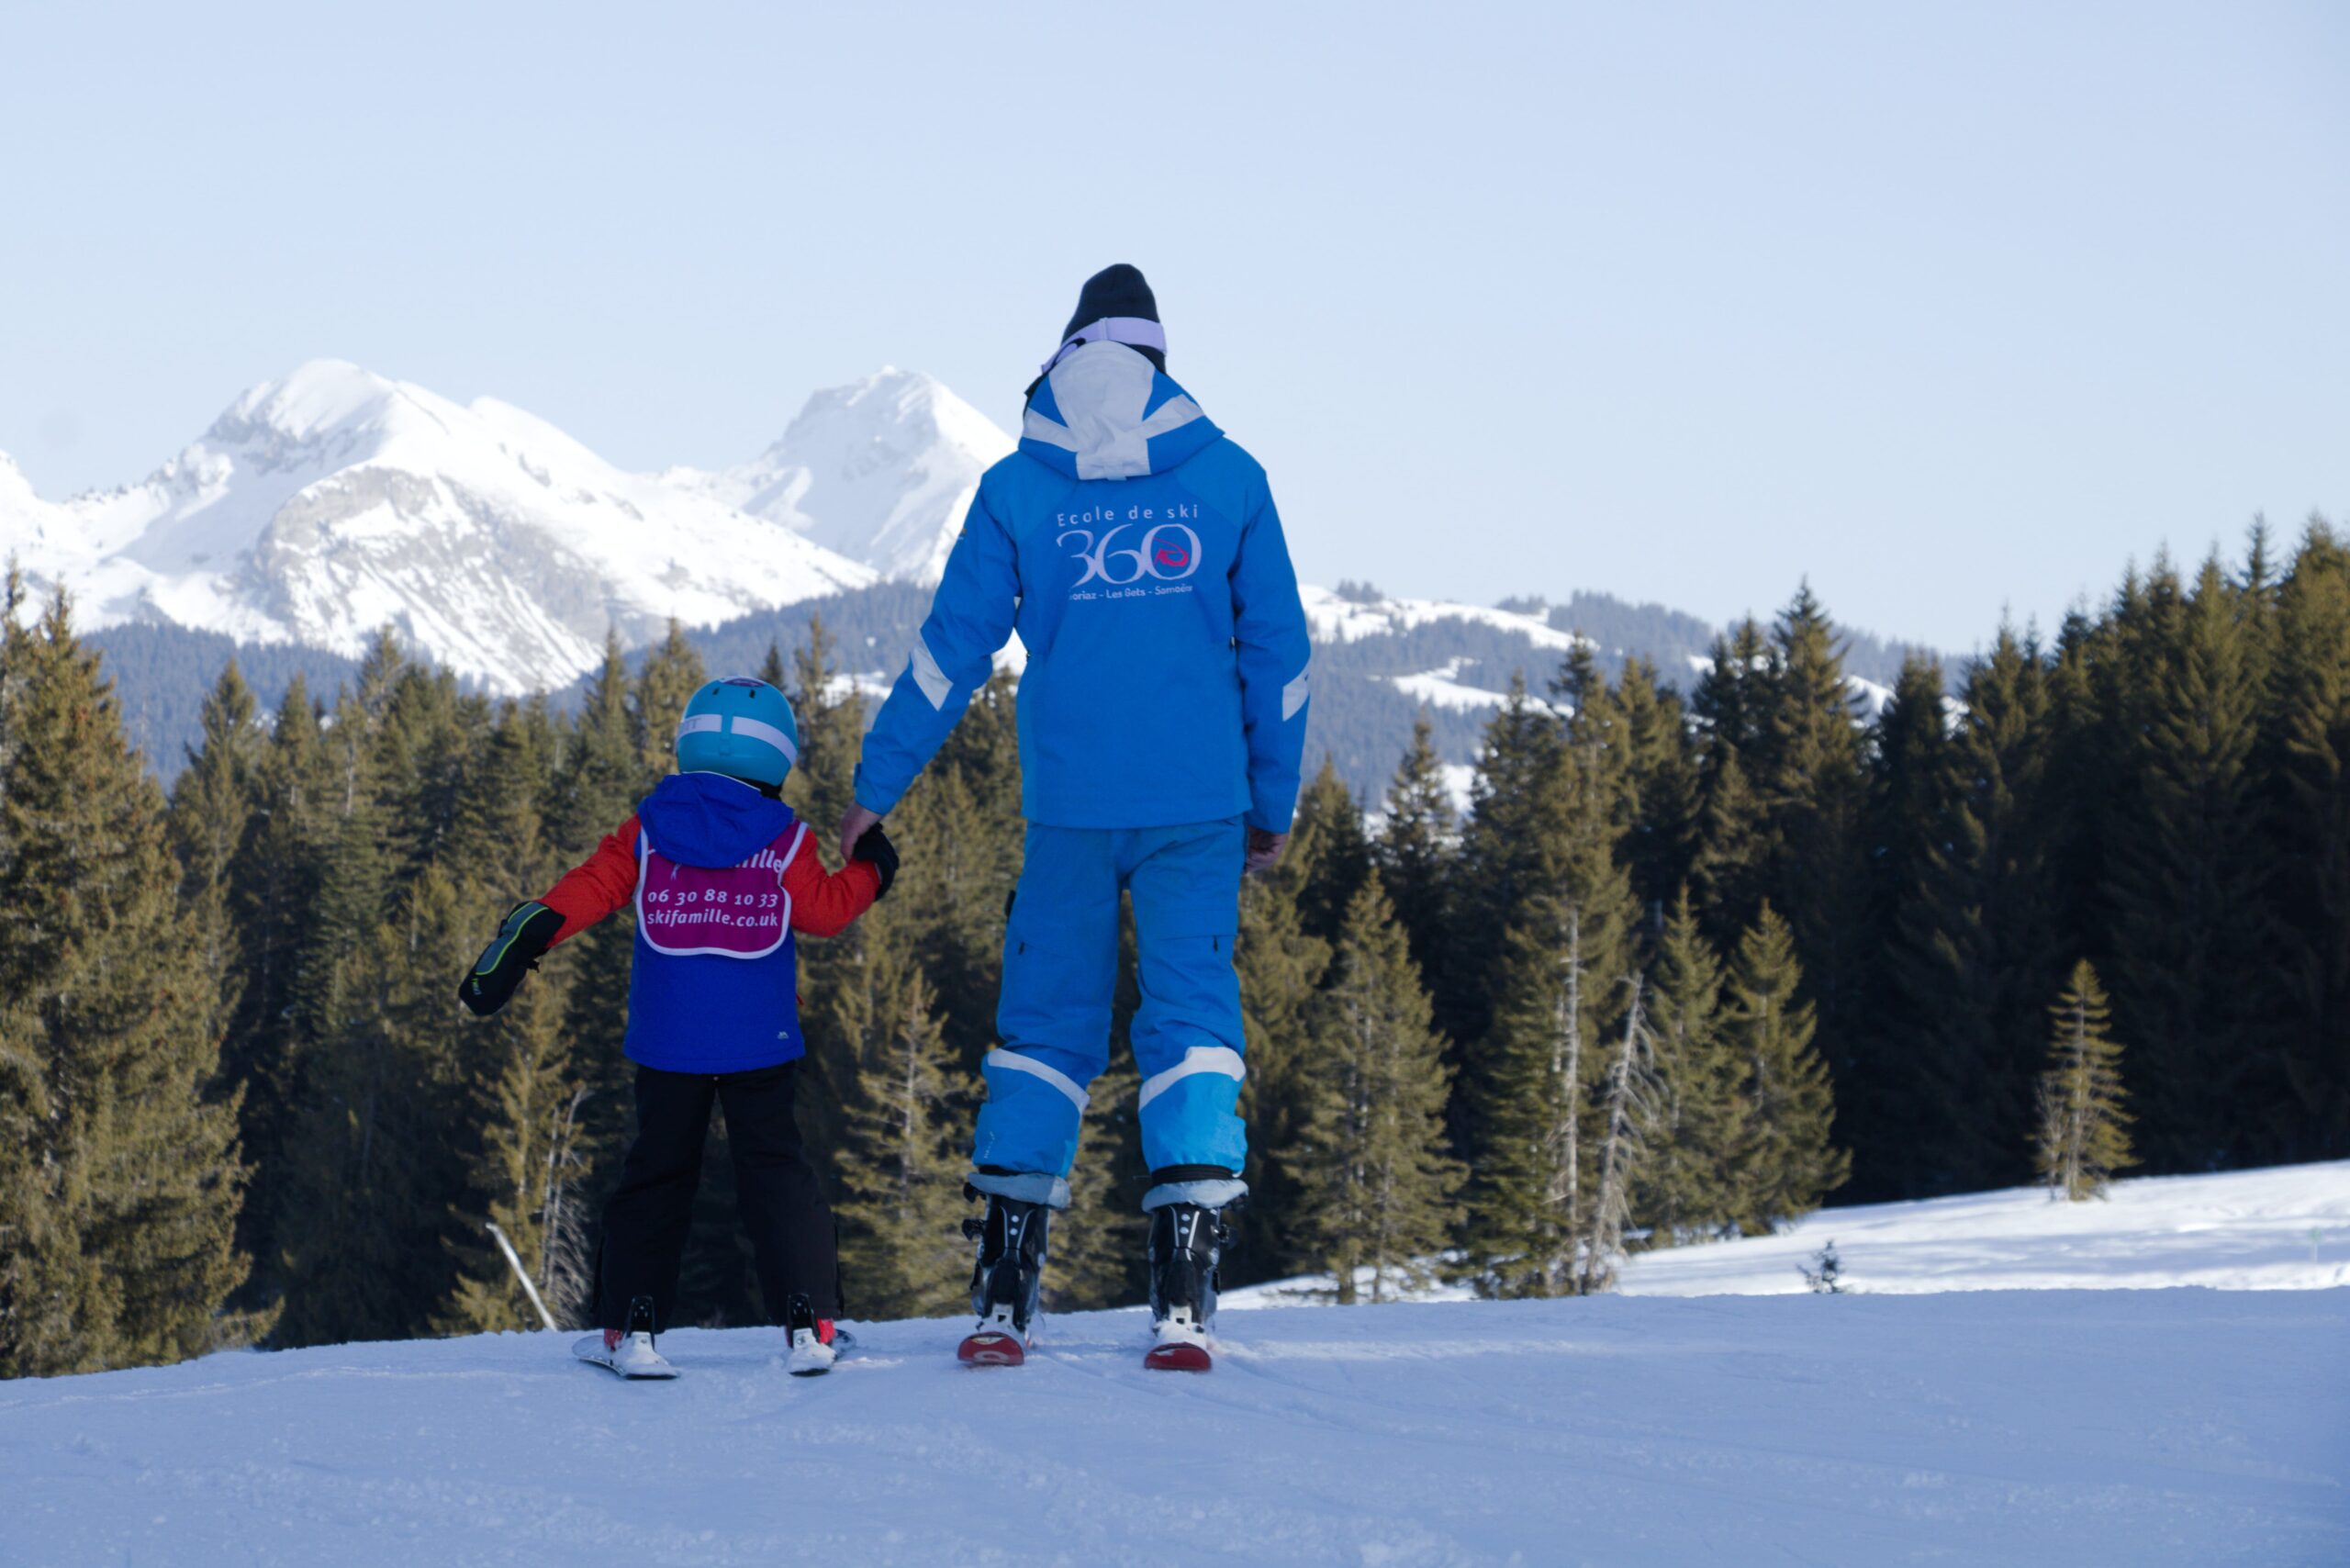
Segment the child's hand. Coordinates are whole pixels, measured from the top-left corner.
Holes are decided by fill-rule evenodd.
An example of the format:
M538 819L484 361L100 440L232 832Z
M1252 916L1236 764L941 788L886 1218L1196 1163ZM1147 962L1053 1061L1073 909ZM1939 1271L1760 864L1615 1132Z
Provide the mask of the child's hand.
M564 917L541 902L527 902L515 906L459 987L459 1000L478 1017L487 1017L498 1012L508 1002L528 970L534 969L564 924Z
M842 822L839 832L839 846L845 858L856 859L856 847L867 832L881 821L881 817L860 804L852 804Z
M888 894L898 870L900 857L878 820L864 831L856 842L851 858L873 864L879 877L879 886L876 901Z

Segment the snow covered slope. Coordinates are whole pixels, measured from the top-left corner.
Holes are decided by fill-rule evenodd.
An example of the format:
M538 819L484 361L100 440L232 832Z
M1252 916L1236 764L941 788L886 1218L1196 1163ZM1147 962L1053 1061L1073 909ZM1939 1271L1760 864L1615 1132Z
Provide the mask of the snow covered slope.
M95 561L95 552L73 513L64 507L40 498L13 459L0 452L0 556L11 557L37 586L87 569Z
M1579 641L1573 634L1555 629L1543 617L1457 602L1392 597L1374 593L1345 594L1324 588L1302 586L1301 596L1315 642L1345 644L1395 634L1432 623L1449 621L1467 622L1523 638L1531 647L1555 655L1572 649Z
M1807 1292L1802 1271L1828 1242L1835 1242L1847 1290L1884 1295L1986 1290L2153 1289L2187 1285L2232 1290L2310 1290L2350 1287L2350 1160L2206 1175L2132 1179L2115 1183L2106 1200L2052 1204L2044 1188L2023 1188L1919 1202L1830 1209L1812 1214L1777 1235L1639 1252L1623 1268L1619 1290L1632 1295L1781 1294ZM1230 1293L1228 1302L1248 1306L1302 1305L1332 1298L1327 1275L1266 1283ZM1466 1286L1429 1287L1422 1300L1465 1300Z
M491 398L464 406L340 362L318 361L242 395L199 440L140 484L64 502L79 535L39 561L80 592L85 626L153 618L260 642L294 642L352 654L385 622L445 666L508 692L559 685L597 660L608 627L632 645L654 636L669 616L699 625L872 581L872 572L779 526L610 465L544 421Z
M828 550L867 564L888 578L926 584L937 582L982 472L1013 450L1014 441L984 416L930 375L886 367L871 378L815 393L777 442L748 464L713 474L682 468L666 471L665 480L800 532Z
M2188 1284L2232 1290L2305 1290L2350 1286L2350 1160L2210 1175L2135 1179L2116 1183L2106 1201L2052 1203L2043 1189L2028 1188L1901 1204L1855 1206L1816 1213L1777 1236L1651 1252L1632 1261L1621 1288L1636 1294L1774 1294L1805 1290L1798 1270L1830 1239L1836 1246L1848 1288L1877 1294L1990 1289L2158 1288Z
M0 1519L0 1561L19 1568L123 1562L410 1568L422 1563L993 1565L1261 1568L1270 1564L1808 1564L2331 1566L2350 1561L2350 1437L2338 1399L2350 1382L2350 1292L2236 1294L2180 1291L1684 1301L1645 1299L1226 1313L1222 1363L1206 1378L1143 1372L1138 1313L1058 1318L1026 1369L990 1372L953 1365L954 1320L867 1326L865 1351L819 1381L785 1376L778 1332L752 1329L665 1336L682 1379L632 1385L568 1360L564 1335L517 1335L217 1357L173 1368L0 1385L0 1453L12 1483Z

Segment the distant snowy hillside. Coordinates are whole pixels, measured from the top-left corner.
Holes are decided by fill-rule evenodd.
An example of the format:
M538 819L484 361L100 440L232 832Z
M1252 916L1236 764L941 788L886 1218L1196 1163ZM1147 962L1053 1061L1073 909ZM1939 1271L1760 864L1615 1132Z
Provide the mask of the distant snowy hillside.
M1552 626L1544 616L1457 602L1393 597L1353 585L1337 590L1303 586L1300 595L1316 643L1344 644L1395 635L1441 622L1467 623L1519 639L1530 648L1561 655L1578 644L1576 635Z
M1807 1289L1801 1273L1828 1242L1835 1242L1847 1289L1865 1294L1908 1294L1987 1290L2158 1289L2190 1286L2232 1290L2320 1290L2350 1287L2350 1160L2204 1175L2142 1178L2115 1182L2104 1201L2051 1202L2045 1189L2031 1187L1908 1203L1834 1208L1812 1214L1776 1235L1639 1252L1624 1266L1619 1288L1628 1295L1798 1294ZM1330 1299L1327 1276L1255 1285L1232 1294L1230 1300L1248 1305L1285 1305ZM1463 1299L1466 1286L1438 1284L1420 1299Z
M893 369L813 395L767 451L734 469L624 473L546 420L489 398L464 406L347 364L321 360L247 393L182 454L138 485L53 502L0 454L0 554L21 561L37 593L62 580L77 593L77 622L138 655L116 667L138 742L167 776L194 738L202 698L224 661L216 634L285 678L309 663L329 692L335 669L385 623L432 659L499 692L564 691L596 664L608 629L639 651L675 616L724 667L752 667L771 639L796 647L819 610L867 686L896 677L982 471L1013 449L1013 439L930 375ZM1346 581L1302 590L1318 650L1307 765L1326 755L1367 802L1381 799L1418 715L1458 777L1516 677L1542 700L1570 650L1585 645L1610 678L1639 657L1686 690L1719 631L1683 612L1581 589L1561 602L1524 597L1492 607L1393 594ZM1880 707L1900 650L1855 633L1848 667L1859 711Z
M750 463L715 473L678 468L661 476L670 483L795 530L828 550L867 564L887 578L923 584L936 583L982 472L1013 450L1014 441L970 405L929 375L887 368L864 381L816 392L778 441Z
M662 1338L682 1378L632 1385L570 1360L561 1333L225 1354L171 1368L0 1384L0 1455L12 1483L0 1519L0 1561L17 1568L124 1563L288 1568L563 1563L647 1568L813 1563L875 1568L1523 1568L1778 1564L2334 1568L2350 1560L2349 1294L2176 1292L1527 1302L1224 1313L1219 1369L1204 1376L1143 1371L1141 1312L1055 1316L1024 1369L958 1368L953 1319L857 1326L863 1349L821 1380L786 1376L778 1330L680 1331Z
M39 563L79 591L84 625L155 619L262 643L296 643L352 654L383 623L451 669L512 693L550 686L594 662L609 628L632 644L651 638L668 617L704 625L778 603L865 585L873 572L780 527L610 465L546 422L492 398L464 406L340 362L318 361L241 396L200 439L140 484L66 502L80 536Z

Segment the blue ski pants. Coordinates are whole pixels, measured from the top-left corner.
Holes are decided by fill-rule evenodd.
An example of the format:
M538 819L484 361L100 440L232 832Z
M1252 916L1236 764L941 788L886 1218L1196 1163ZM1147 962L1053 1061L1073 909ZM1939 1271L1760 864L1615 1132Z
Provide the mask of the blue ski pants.
M1233 948L1245 850L1244 823L1237 817L1206 823L1131 830L1073 829L1030 824L1024 867L1007 921L998 1029L1002 1044L983 1062L989 1096L978 1118L973 1164L1012 1171L1065 1178L1074 1160L1090 1082L1107 1066L1118 958L1121 890L1131 896L1138 948L1139 1008L1131 1024L1131 1041L1141 1081L1139 1114L1145 1156L1151 1170L1203 1165L1239 1172L1246 1158L1246 1130L1235 1109L1244 1072L1244 1035Z

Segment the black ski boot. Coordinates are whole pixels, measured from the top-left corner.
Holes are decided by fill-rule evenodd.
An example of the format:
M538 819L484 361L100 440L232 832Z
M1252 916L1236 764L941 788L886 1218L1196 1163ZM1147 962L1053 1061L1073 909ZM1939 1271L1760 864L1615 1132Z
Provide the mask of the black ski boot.
M980 1193L967 1186L967 1196L987 1196L989 1207L985 1218L966 1218L962 1233L978 1246L971 1289L973 1308L980 1322L959 1346L958 1360L968 1365L1021 1365L1035 1318L1052 1213L1049 1205Z
M1154 1345L1145 1359L1147 1368L1202 1372L1212 1368L1209 1337L1216 1302L1217 1271L1222 1248L1233 1238L1223 1211L1176 1202L1152 1211L1149 1238L1149 1272Z

